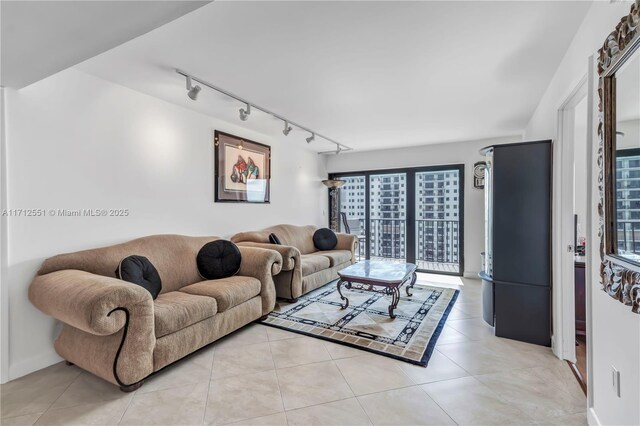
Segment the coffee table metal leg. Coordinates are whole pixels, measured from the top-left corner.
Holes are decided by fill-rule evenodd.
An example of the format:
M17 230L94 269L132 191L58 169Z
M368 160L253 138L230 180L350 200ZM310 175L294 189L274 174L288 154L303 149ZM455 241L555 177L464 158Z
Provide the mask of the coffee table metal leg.
M389 314L390 318L395 319L396 315L394 314L394 310L397 306L400 298L400 291L398 287L394 287L390 289L392 297L392 299L389 308Z
M410 291L414 286L417 279L417 275L415 271L412 276L411 283L406 286L406 292L407 296L412 296L412 292L411 294Z
M341 287L342 284L345 284L346 287L350 287L350 283L348 281L340 280L337 283L337 290L340 296L341 300L345 301L345 304L340 308L342 309L346 309L349 305L349 300L342 294Z

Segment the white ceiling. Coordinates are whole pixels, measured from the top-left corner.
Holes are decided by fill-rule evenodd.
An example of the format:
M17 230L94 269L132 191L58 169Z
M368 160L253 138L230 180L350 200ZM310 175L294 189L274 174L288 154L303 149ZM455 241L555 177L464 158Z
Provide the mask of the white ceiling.
M11 1L2 0L0 4L1 74L0 85L5 87L20 88L81 62L168 22L210 2L207 1Z
M586 2L541 1L521 2L442 1L438 2L214 2L176 20L79 65L79 69L150 95L227 120L238 121L237 110L241 105L205 89L196 103L185 97L184 80L173 71L179 68L248 99L358 150L485 138L519 134L526 125L590 5ZM243 125L259 131L277 134L283 124L270 117L256 113ZM305 133L295 130L289 137L304 143ZM329 144L319 142L311 145L318 151L330 148Z

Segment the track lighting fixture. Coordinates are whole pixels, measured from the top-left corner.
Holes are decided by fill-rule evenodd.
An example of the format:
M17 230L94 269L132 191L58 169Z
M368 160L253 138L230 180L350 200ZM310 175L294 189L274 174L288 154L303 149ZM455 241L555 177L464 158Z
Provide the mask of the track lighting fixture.
M251 113L251 106L248 102L246 105L246 109L239 108L239 114L241 121L246 121Z
M283 133L286 137L291 132L292 128L289 124L287 120L285 120L284 123L284 125Z
M194 86L192 86L191 78L192 77L188 76L186 78L186 82L188 93L187 93L189 98L193 100L197 100L198 95L202 88L198 85Z
M239 119L243 121L248 121L252 109L260 111L275 118L284 122L284 128L282 132L287 137L291 131L295 127L311 135L305 139L307 143L314 142L317 135L320 138L336 145L338 150L327 151L317 153L322 155L333 154L337 154L343 151L349 151L353 149L328 137L313 131L310 129L297 123L293 122L278 114L265 108L250 102L243 98L183 71L179 69L175 69L176 73L186 78L186 86L189 98L195 101L202 89L200 85L216 91L241 103L246 105L246 108L239 108ZM193 86L192 80L200 84Z
M306 142L309 143L310 143L315 140L315 133L311 133L311 137L310 135L307 139L306 137Z

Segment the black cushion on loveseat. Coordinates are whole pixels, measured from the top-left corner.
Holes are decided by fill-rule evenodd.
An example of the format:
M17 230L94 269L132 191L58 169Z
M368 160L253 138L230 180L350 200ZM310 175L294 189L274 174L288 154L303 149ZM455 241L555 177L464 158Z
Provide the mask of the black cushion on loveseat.
M321 228L316 230L313 237L314 246L319 250L332 250L336 247L337 243L337 237L334 231L330 229L326 228Z
M225 240L217 240L208 243L203 246L198 253L196 261L199 273L202 278L209 280L225 278L235 275L239 271L241 263L241 254L239 249L233 242Z
M116 277L122 280L136 284L141 286L150 292L154 300L157 298L162 288L161 279L156 268L145 256L133 255L125 258L121 261L115 272Z
M271 244L279 245L283 245L282 244L279 238L273 233L272 232L269 236L269 240Z

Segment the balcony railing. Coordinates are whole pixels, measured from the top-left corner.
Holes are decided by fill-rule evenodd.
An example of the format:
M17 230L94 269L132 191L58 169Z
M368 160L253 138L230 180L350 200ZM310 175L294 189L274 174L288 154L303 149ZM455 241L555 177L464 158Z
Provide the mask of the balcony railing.
M456 273L459 272L460 241L459 224L458 220L426 219L418 219L416 223L416 262L419 269ZM379 260L406 261L406 219L370 219L370 258ZM349 226L351 233L359 236L359 243L357 251L357 260L362 260L366 258L365 219L350 219ZM640 232L640 223L638 228Z

